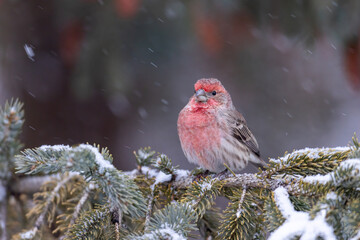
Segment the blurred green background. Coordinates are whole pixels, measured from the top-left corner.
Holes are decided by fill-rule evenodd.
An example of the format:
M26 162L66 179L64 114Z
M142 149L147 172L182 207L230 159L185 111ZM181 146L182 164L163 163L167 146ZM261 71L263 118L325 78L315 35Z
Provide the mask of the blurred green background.
M177 115L193 93L193 84L198 78L209 77L218 78L229 91L238 110L243 113L258 140L263 158L282 156L284 152L299 148L346 145L355 131L360 133L360 1L353 0L333 1L288 0L258 1L254 0L192 1L167 0L0 0L0 104L14 96L25 102L26 120L23 137L26 148L47 144L75 144L84 142L95 143L108 147L115 157L115 165L124 170L134 169L135 165L132 152L140 147L150 146L155 150L165 153L180 167L190 169L195 167L187 163L181 149L176 130Z

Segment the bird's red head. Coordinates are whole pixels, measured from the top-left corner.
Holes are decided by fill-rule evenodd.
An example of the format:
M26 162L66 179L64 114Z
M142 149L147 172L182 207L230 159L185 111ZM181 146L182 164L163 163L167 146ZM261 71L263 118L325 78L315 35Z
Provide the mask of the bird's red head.
M224 88L219 80L212 78L207 78L209 79L204 78L197 81L194 86L196 91L200 89L202 89L207 92L209 92L216 91L220 93L221 91L222 93L226 92L225 88Z
M219 80L212 78L205 78L197 81L194 86L195 88L195 93L191 101L192 105L196 108L209 108L217 106L232 106L232 102L230 96L223 86Z

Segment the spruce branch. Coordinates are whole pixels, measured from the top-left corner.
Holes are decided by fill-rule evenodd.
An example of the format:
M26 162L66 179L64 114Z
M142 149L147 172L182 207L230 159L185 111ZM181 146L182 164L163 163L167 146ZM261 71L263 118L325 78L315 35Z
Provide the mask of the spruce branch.
M160 154L155 158L153 160L151 166L152 166L160 171L165 172L163 173L168 174L175 175L177 167L173 166L172 163L171 159L169 158L164 154Z
M357 186L356 180L358 176L357 166L357 160L347 160L341 159L338 164L332 168L332 172L305 177L297 175L288 174L284 174L281 169L278 173L272 172L262 171L256 174L247 174L227 175L224 177L210 176L207 178L194 181L194 177L189 175L189 173L176 169L170 174L166 174L162 171L158 169L152 169L147 166L144 166L136 171L122 173L130 179L135 179L139 177L146 182L145 186L151 190L154 199L159 197L160 191L154 191L155 187L160 189L166 186L171 187L170 195L177 192L181 202L189 204L193 208L195 215L195 219L191 223L199 222L202 229L210 229L202 224L207 216L206 212L211 211L212 204L217 195L224 194L229 197L232 203L225 212L223 224L219 229L228 229L229 231L220 232L218 239L229 239L244 236L251 236L258 239L262 238L260 233L264 233L264 227L260 225L264 220L276 222L275 219L282 219L284 215L272 215L268 206L273 206L277 209L276 200L269 201L268 192L274 192L277 188L282 187L287 191L292 202L294 208L301 211L307 211L311 205L305 198L299 200L299 197L305 196L320 196L330 191L337 191L342 188L345 183L350 183L347 188L351 189ZM139 229L130 234L126 229L120 228L122 232L121 236L127 237L133 239L150 239L154 238L163 239L167 239L173 236L184 237L183 233L179 233L171 227L167 227L166 222L162 222L163 229L158 227L151 230L151 224L155 216L151 216L152 202L150 194L147 214L145 219L146 225L145 231ZM312 176L315 180L324 177L330 180L329 176L334 176L334 180L338 185L333 185L327 182L323 183L309 181ZM284 224L280 222L269 229L275 232ZM236 189L240 189L245 185L248 190L236 192ZM163 169L172 169L172 166L167 163ZM264 210L260 211L262 204L265 198ZM257 207L251 204L251 202L257 202ZM269 211L269 213L264 215L262 211ZM357 222L356 218L352 218L353 222ZM116 229L112 228L113 233L116 233ZM230 232L236 235L226 235ZM344 178L348 176L349 177L345 182ZM228 189L222 193L222 189ZM338 151L334 153L341 155ZM254 224L249 223L255 220ZM311 222L310 218L307 222ZM268 216L273 216L272 219Z
M165 222L167 226L172 229L176 232L182 235L186 236L189 231L195 230L193 222L195 218L194 213L192 207L188 204L184 204L174 203L167 206L163 209L156 211L150 221L149 227L149 231L154 231L164 227L163 224Z
M115 223L115 238L116 240L120 240L120 230L119 223Z
M188 202L196 213L198 219L202 218L208 208L209 210L213 204L215 199L220 193L221 189L223 186L219 180L215 178L207 177L201 179L198 181L194 181L191 185L187 190L184 197L181 201L185 203Z
M290 186L290 179L284 179L280 178L274 179L260 178L260 176L256 174L244 173L242 174L236 174L236 178L232 174L228 174L223 177L218 177L213 174L208 177L212 179L213 182L222 182L221 184L223 188L228 188L241 187L245 185L250 188L261 188L273 190L278 186L284 185L286 187L291 191L298 191L292 186ZM177 189L188 189L194 182L194 176L188 176L179 179L178 181L174 181L172 186ZM291 179L292 182L300 182L299 180L295 179Z
M267 227L267 230L271 232L278 228L284 223L285 219L281 212L277 206L274 198L274 194L272 191L266 199L264 205L265 219Z
M318 188L313 190L319 190L324 189L328 191L332 189L336 190L338 194L354 194L358 196L360 195L359 189L360 185L360 159L347 159L339 164L339 166L329 173L325 175L320 175L308 176L303 179L304 184L302 185L310 184L310 188L305 186L303 187L309 189L313 186ZM322 188L317 186L320 184L325 186Z
M17 99L5 103L5 107L3 108L0 107L0 146L3 146L7 144L5 143L17 143L17 139L22 130L22 126L24 122L24 118L23 103Z
M62 196L59 192L64 188L65 188L67 183L77 176L73 174L65 174L59 183L57 179L53 182L47 183L52 185L57 182L57 183L53 189L45 190L44 192L35 195L35 200L36 206L28 213L28 217L38 216L35 222L35 226L38 230L44 222L47 214L48 216L47 220L50 225L54 217L56 204L62 201L58 198ZM45 185L46 189L49 187Z
M341 221L343 220L344 231L344 234L348 234L349 238L356 239L360 239L360 213L359 215L360 209L360 199L358 199L360 198L354 199L347 202L346 207L344 210L344 214L341 215L344 217Z
M58 146L53 146L53 148L46 146L41 147L33 149L26 149L22 151L20 155L15 156L15 161L17 173L22 173L30 175L31 174L54 174L60 172L66 172L67 161L62 156L71 148L68 146L60 145Z
M270 168L255 174L243 173L245 174L237 174L234 177L232 174L228 174L222 177L212 175L214 180L221 181L224 188L241 187L245 185L250 188L260 188L272 191L281 186L285 188L291 195L315 194L313 186L318 186L317 180L323 178L329 181L335 169L335 176L341 176L345 177L352 171L353 174L350 174L346 179L341 181L346 181L354 187L358 182L356 181L357 177L352 175L357 173L347 167L345 173L343 165L356 164L358 160L345 160L352 153L351 149L346 147L347 148L321 149L308 149L301 151L296 151L290 154L288 154L276 161L272 159ZM188 189L193 182L194 179L191 175L186 177L183 177L172 183L172 186L177 189ZM305 176L296 173L298 172L293 170L299 167L299 163L303 164L304 171L310 170L314 173L321 172L320 174ZM321 158L325 163L330 161L334 164L327 165L326 169L314 170L313 165L309 163L312 161L318 162L317 167L322 168L322 164L318 163ZM330 185L324 185L326 186L317 188L317 190L321 189L325 190L321 193L328 192L331 187ZM305 166L306 164L301 159L305 159L310 165ZM339 183L340 179L333 181ZM306 184L310 182L310 186ZM308 156L305 154L311 154ZM285 172L289 170L291 172Z
M326 213L326 220L334 230L334 232L338 239L349 239L355 236L360 227L360 216L359 212L360 208L360 202L359 198L349 198L342 194L338 194L334 192L330 192L323 196L310 211L310 215L312 219L316 218L318 215Z
M110 222L110 214L108 206L104 205L105 206L99 207L96 209L90 210L82 214L70 228L66 235L65 239L71 240L72 239L109 239L108 227Z
M238 208L236 214L237 218L239 218L243 209L242 210L242 205L244 201L246 193L246 186L244 186L241 195L238 205Z
M263 239L266 234L263 225L264 220L262 208L263 208L263 193L260 193L258 189L250 189L244 188L241 190L235 189L230 197L229 195L230 202L224 213L221 226L219 228L219 232L215 239L257 239Z
M13 162L13 158L18 152L22 146L18 139L21 132L24 121L24 117L23 104L18 100L11 100L10 102L6 102L4 108L0 108L0 207L0 239L4 240L8 239L6 227L9 185L10 178L14 175L12 174Z
M44 146L31 150L26 150L16 157L16 163L18 172L27 174L44 173L44 174L69 171L70 172L76 172L82 175L88 182L93 181L101 188L108 198L110 208L111 212L120 210L134 217L142 217L146 210L145 200L134 181L125 174L117 169L111 164L112 158L108 151L103 149L100 153L99 148L86 144L82 144L77 146L71 147L62 145L48 146Z
M360 158L360 144L358 139L356 135L356 133L354 133L354 136L352 138L352 151L350 155L349 154L349 158Z
M151 148L149 147L144 147L146 148L141 148L136 152L134 151L135 158L137 163L140 169L143 166L150 166L153 161L153 156L154 156L156 152L151 150Z
M303 211L308 212L310 211L312 206L316 204L316 200L317 200L320 198L318 197L319 196L321 197L329 192L329 190L321 194L317 194L319 195L318 196L307 196L306 195L302 196L300 195L296 196L292 195L289 195L289 198L293 205L295 210L298 211Z
M88 199L91 191L94 189L94 184L90 183L89 184L85 189L77 205L76 205L72 215L72 217L70 221L70 226L74 224L79 215L81 210L82 210L84 205Z
M153 188L151 188L151 191L149 196L147 210L145 220L145 224L144 222L145 228L145 232L147 229L148 225L150 222L150 220L152 212L154 197L154 193L155 189Z
M168 205L164 208L155 212L153 217L150 220L148 228L145 230L144 234L131 234L124 239L131 240L138 240L167 239L172 239L185 240L189 232L195 230L195 226L194 222L196 217L192 209L191 205L185 203L181 203L175 202Z
M60 194L61 190L65 188L69 181L73 180L74 177L78 177L74 174L65 174L59 183L57 178L51 182L48 182L44 187L44 192L41 192L34 195L36 205L33 207L27 215L27 217L36 217L35 223L33 228L29 230L23 232L19 234L16 238L23 239L34 239L43 224L47 221L50 226L55 216L55 212L57 204L61 201L60 197L63 197L63 194Z
M92 208L91 207L90 204L87 204L90 199L91 201L91 196L93 192L96 192L96 187L97 187L94 183L90 182L91 183L86 183L83 178L79 178L78 182L73 184L71 191L69 193L71 197L67 201L60 203L67 207L64 213L57 216L57 220L56 222L57 228L52 232L55 233L60 232L65 234L59 239L63 239L67 235L70 228L76 221L82 212Z
M266 173L267 177L271 177L272 175L289 174L303 176L319 174L325 174L332 171L335 168L344 160L347 159L352 151L350 147L339 147L337 148L307 148L300 150L287 154L283 157L278 159L270 159L268 171L267 169Z
M223 216L220 208L214 207L212 207L206 211L202 218L198 220L197 225L201 235L202 236L206 239L215 239L220 229L221 224L219 220L223 218Z

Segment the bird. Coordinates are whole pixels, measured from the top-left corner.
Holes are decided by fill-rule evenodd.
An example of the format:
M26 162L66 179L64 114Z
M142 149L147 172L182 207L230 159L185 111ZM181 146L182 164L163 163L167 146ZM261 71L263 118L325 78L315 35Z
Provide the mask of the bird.
M187 104L179 113L177 124L177 128L181 146L185 156L191 164L193 163L208 171L216 173L224 172L229 168L233 171L239 171L245 168L249 162L258 167L265 167L266 163L260 156L259 146L255 137L248 127L245 119L241 113L237 111L233 104L231 97L220 81L214 78L202 78L194 84L195 92Z

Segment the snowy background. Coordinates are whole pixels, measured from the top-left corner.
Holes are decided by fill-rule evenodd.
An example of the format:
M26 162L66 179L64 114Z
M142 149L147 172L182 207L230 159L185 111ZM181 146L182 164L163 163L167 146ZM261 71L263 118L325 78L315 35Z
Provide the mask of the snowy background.
M25 102L26 119L23 138L26 147L33 147L45 144L76 144L85 142L96 143L109 148L115 159L115 165L127 171L136 167L132 151L149 145L155 150L167 154L180 168L193 169L182 153L176 130L177 115L193 93L193 83L201 77L214 77L221 80L232 96L235 105L244 115L260 146L261 153L264 158L282 156L284 152L307 147L330 147L347 145L355 131L360 134L360 43L360 3L356 1L293 1L279 0L270 2L226 0L220 2L214 1L108 0L57 1L53 0L18 1L2 0L0 6L0 104L14 96Z

